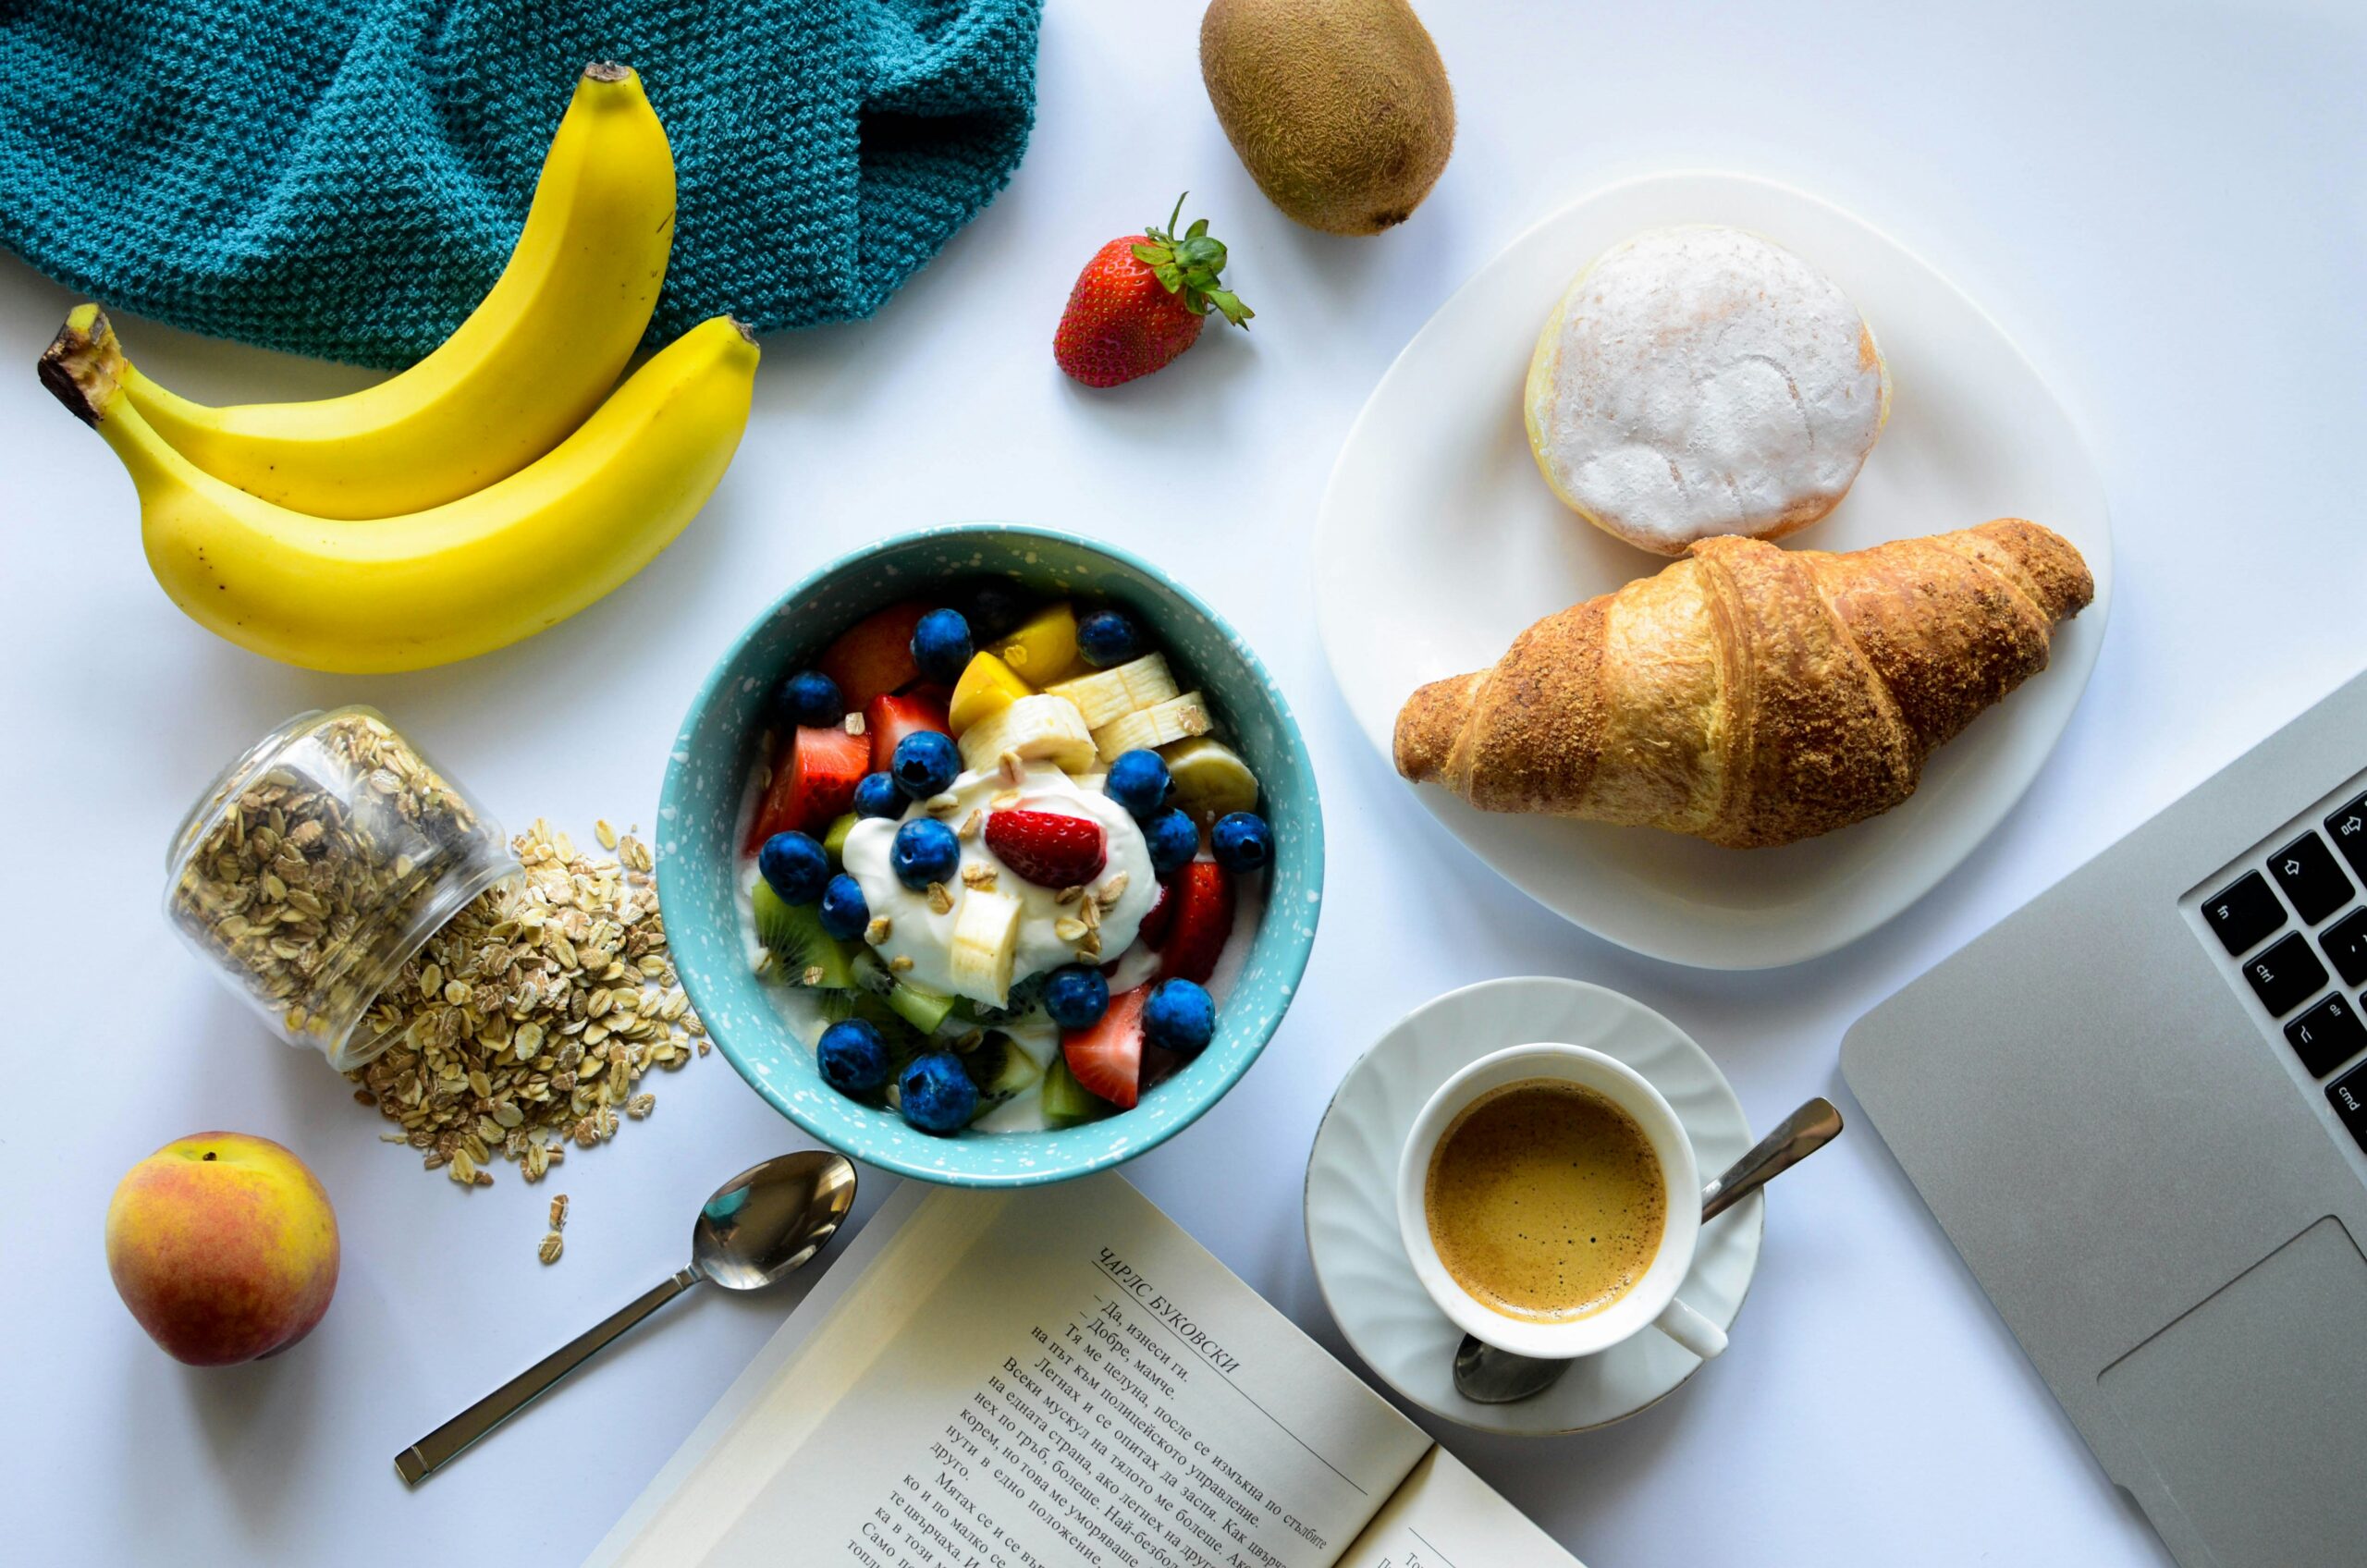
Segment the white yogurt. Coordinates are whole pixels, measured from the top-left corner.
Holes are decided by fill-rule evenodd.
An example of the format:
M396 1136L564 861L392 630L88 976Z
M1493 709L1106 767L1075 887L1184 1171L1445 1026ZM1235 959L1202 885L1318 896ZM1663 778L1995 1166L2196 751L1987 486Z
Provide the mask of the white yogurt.
M962 868L983 865L996 873L992 891L1019 900L1012 984L1080 960L1076 942L1059 937L1057 923L1077 916L1079 900L1058 904L1058 889L1037 886L1022 878L988 847L982 826L995 801L1015 793L1004 807L1083 817L1101 826L1107 862L1086 895L1118 893L1100 912L1099 951L1102 962L1133 946L1141 922L1156 900L1158 889L1146 840L1134 819L1101 791L1098 775L1083 784L1050 763L1029 764L1017 785L1007 782L998 770L963 773L950 790L953 805L938 818L956 830L978 813L981 828L961 842ZM888 918L889 932L874 949L912 985L999 1007L1006 1001L979 985L962 986L953 973L951 941L963 900L974 894L958 873L943 885L952 902L943 914L930 910L926 890L907 888L891 869L890 851L901 823L928 815L916 802L902 817L861 820L849 831L842 852L844 869L860 884L873 919Z

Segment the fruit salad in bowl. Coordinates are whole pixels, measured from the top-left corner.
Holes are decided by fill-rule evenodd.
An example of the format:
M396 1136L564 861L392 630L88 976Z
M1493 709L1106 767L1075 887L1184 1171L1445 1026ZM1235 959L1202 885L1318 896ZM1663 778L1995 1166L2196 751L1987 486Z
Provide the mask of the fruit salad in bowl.
M1245 1070L1279 1020L1311 944L1320 884L1320 827L1311 773L1282 701L1245 647L1208 610L1153 570L1105 546L1033 530L982 527L935 531L877 545L819 573L752 630L709 680L676 749L661 812L659 885L679 966L709 1029L743 1074L794 1121L855 1157L932 1179L985 1183L1053 1181L1108 1165L1154 1145L1198 1114Z

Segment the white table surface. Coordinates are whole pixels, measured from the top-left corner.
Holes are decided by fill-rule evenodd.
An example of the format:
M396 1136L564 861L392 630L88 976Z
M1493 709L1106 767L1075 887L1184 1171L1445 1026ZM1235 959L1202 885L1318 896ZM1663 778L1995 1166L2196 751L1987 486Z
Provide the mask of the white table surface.
M1257 196L1211 117L1196 71L1196 6L1053 2L1043 32L1040 123L1012 188L872 323L768 340L751 432L718 495L672 550L607 601L533 642L462 666L391 679L321 677L264 663L186 622L143 569L131 488L105 449L37 389L29 362L74 296L0 260L0 473L6 474L6 948L14 962L8 1112L0 1118L0 1477L20 1562L51 1563L574 1562L596 1539L749 1357L797 1295L686 1302L415 1495L389 1462L414 1436L681 1263L694 1207L719 1177L802 1140L713 1056L657 1083L657 1113L544 1185L464 1192L417 1169L321 1062L273 1046L178 946L157 913L166 837L210 773L286 713L359 698L382 705L511 822L648 821L678 713L727 638L811 565L875 535L947 520L1005 516L1109 536L1160 558L1224 608L1294 697L1327 802L1331 876L1320 942L1301 997L1257 1070L1199 1124L1132 1168L1133 1179L1248 1280L1343 1354L1310 1278L1298 1203L1303 1159L1332 1084L1377 1032L1437 991L1501 974L1569 974L1635 994L1705 1043L1761 1126L1812 1093L1840 1094L1835 1045L1849 1021L2353 672L2366 542L2354 469L2366 413L2366 26L2338 0L2265 5L1447 3L1424 7L1456 86L1460 140L1441 185L1403 230L1365 241L1296 229ZM1630 956L1541 913L1437 829L1350 724L1312 631L1309 523L1336 447L1374 380L1436 304L1509 236L1612 178L1669 166L1728 166L1785 178L1858 210L1949 273L2022 341L2091 440L2116 513L2120 593L2084 706L2033 791L1966 865L1885 929L1826 960L1768 974L1700 974ZM2147 1525L2105 1481L1881 1145L1862 1125L1773 1194L1764 1262L1728 1357L1645 1416L1593 1436L1530 1443L1442 1430L1448 1444L1595 1568L1735 1562L2163 1564ZM338 1206L345 1274L329 1317L296 1352L236 1371L183 1370L153 1348L116 1301L102 1263L101 1217L121 1171L166 1139L214 1127L278 1137L317 1170ZM1235 251L1234 283L1260 314L1145 384L1096 395L1056 374L1048 339L1076 266L1103 239L1165 213L1183 186ZM212 401L319 395L364 377L124 320L132 351L169 385ZM546 1197L574 1197L563 1262L535 1263ZM1902 533L1980 520L1902 517Z

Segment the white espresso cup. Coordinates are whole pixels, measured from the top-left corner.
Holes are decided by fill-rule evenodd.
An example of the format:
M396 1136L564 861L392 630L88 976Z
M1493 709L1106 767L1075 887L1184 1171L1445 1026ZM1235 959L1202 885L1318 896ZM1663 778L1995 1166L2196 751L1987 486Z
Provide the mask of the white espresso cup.
M1674 1111L1650 1083L1623 1062L1589 1047L1537 1042L1501 1049L1470 1063L1441 1084L1416 1117L1400 1161L1397 1197L1402 1241L1417 1276L1443 1313L1461 1329L1495 1348L1539 1359L1564 1360L1599 1353L1652 1327L1704 1360L1719 1355L1728 1344L1725 1332L1675 1295L1693 1261L1699 1234L1702 1182L1691 1145ZM1598 1093L1627 1113L1641 1130L1654 1155L1665 1187L1665 1226L1657 1252L1644 1274L1625 1295L1586 1316L1553 1322L1512 1317L1490 1307L1457 1283L1440 1259L1431 1237L1426 1204L1427 1179L1440 1140L1460 1114L1478 1098L1507 1084L1541 1079L1572 1083Z

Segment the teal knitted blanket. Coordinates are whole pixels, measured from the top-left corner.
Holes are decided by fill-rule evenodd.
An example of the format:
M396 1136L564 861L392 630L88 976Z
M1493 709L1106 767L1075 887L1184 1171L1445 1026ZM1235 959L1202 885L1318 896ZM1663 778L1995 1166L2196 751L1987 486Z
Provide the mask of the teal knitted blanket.
M407 365L438 344L492 285L518 233L550 137L585 62L611 58L636 67L670 138L678 167L677 239L650 337L659 342L721 311L766 330L868 315L1001 189L1021 158L1032 120L1039 0L16 0L0 15L0 241L51 276L105 304L216 336L368 366Z

